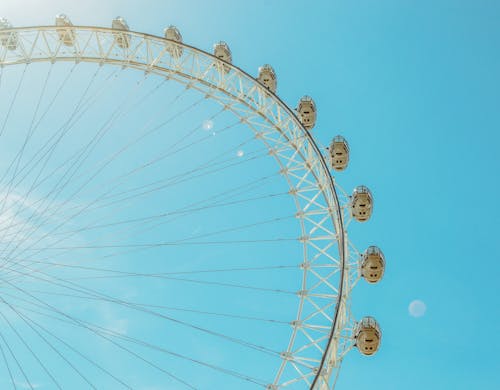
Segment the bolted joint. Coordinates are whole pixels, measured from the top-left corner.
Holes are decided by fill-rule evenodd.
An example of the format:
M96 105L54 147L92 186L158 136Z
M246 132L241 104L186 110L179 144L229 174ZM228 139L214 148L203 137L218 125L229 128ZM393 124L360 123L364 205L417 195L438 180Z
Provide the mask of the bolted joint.
M307 261L304 261L304 262L300 264L300 268L304 270L307 270L311 268L311 262Z
M290 325L293 327L298 328L302 327L302 321L296 320L295 320L290 323Z
M284 360L289 361L293 360L293 356L292 356L291 352L286 351L281 353L280 352L280 357Z

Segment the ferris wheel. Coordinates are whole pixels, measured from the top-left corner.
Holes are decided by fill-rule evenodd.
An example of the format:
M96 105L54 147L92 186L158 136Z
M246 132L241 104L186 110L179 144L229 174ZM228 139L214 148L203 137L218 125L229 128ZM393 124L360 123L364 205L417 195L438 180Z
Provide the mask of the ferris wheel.
M1 388L48 388L333 389L345 354L355 347L364 355L373 355L379 348L382 333L374 317L365 317L356 322L351 312L351 291L361 278L371 284L381 281L386 263L382 252L376 245L359 252L347 236L348 225L369 220L373 211L373 195L365 185L346 193L332 173L345 171L349 162L349 146L343 136L335 136L325 149L312 137L318 111L312 97L304 96L293 110L277 96L277 76L270 64L260 67L255 78L234 65L228 43L215 43L212 54L184 43L180 32L174 25L166 28L162 37L131 31L122 17L113 20L110 28L73 25L66 15L57 15L55 25L13 28L6 19L0 19L0 352Z

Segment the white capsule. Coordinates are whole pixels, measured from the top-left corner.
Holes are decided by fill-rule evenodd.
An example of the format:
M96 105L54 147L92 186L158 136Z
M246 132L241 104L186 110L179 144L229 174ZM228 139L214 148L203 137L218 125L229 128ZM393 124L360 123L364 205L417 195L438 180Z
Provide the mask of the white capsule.
M334 170L341 171L345 170L348 164L349 160L349 147L347 141L342 136L338 135L333 138L329 148L330 160L331 166Z
M115 38L116 43L120 48L125 49L129 48L130 44L130 35L124 32L120 32L114 31L113 34ZM129 27L124 18L118 17L112 20L112 30L130 31Z
M8 30L13 28L13 27L8 20L4 18L0 18L0 41L1 45L9 50L16 50L18 44L19 38L17 32L4 32L1 30Z
M276 74L274 70L270 65L266 64L258 68L258 81L262 84L268 89L272 92L275 93L277 88L277 79Z
M351 213L352 217L358 221L363 222L367 221L371 217L373 209L373 198L371 193L369 189L365 186L359 186L355 188L351 197Z
M379 326L376 320L372 317L365 317L357 324L354 332L355 344L358 349L362 354L367 355L372 355L376 353L380 346L381 338L382 334Z
M175 26L171 25L169 27L165 28L164 33L164 37L169 40L174 42L167 42L167 49L171 56L175 58L181 57L183 52L183 47L174 43L175 42L182 43L182 36L179 30Z
M308 96L305 96L300 99L297 109L298 114L300 120L302 124L307 130L311 130L315 126L316 120L316 107L314 102L312 98Z
M222 60L228 63L232 63L232 56L231 51L226 43L222 41L220 41L214 45L214 56L221 60ZM227 64L221 64L224 71L227 72L231 69L230 68Z
M55 17L56 30L58 34L60 40L64 45L69 46L73 46L75 39L75 33L72 27L73 25L68 17L64 14L60 14Z
M360 266L361 270L361 276L369 283L375 283L379 282L382 278L385 270L385 260L383 252L379 248L375 246L369 246L366 250L361 256L361 262Z

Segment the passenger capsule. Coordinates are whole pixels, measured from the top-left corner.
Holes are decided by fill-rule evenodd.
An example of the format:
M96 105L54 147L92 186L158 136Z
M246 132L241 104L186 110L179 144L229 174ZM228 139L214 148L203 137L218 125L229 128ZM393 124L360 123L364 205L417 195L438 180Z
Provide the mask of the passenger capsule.
M373 198L371 193L369 189L365 186L359 186L355 188L351 197L351 213L352 217L358 221L363 222L367 221L371 216L373 208Z
M221 60L222 60L228 63L232 63L232 55L228 45L224 42L220 41L220 42L215 44L214 47L214 56ZM230 68L227 64L223 64L223 68L226 72L230 70Z
M380 346L381 338L382 334L379 326L376 320L372 317L367 316L362 319L356 326L354 334L355 344L360 352L364 355L372 355L377 352Z
M125 33L118 32L114 31L113 34L115 38L115 42L119 47L124 49L129 48L130 44L130 35ZM125 20L121 17L118 17L112 20L112 28L115 30L129 31L130 30L128 25Z
M59 39L64 45L69 46L73 46L75 39L75 33L72 27L73 25L70 20L67 16L63 14L57 15L55 20L57 33L58 33Z
M1 45L9 50L16 50L19 40L17 32L2 32L2 30L7 30L13 28L9 21L3 18L0 18L0 41Z
M258 75L258 81L262 84L268 89L272 92L275 93L277 88L277 79L276 74L274 70L270 65L266 64L260 67L259 66Z
M315 126L316 120L316 109L315 104L312 98L308 96L305 96L300 99L297 109L298 115L299 113L299 118L302 124L307 130L311 130Z
M329 150L330 155L331 167L335 170L339 171L343 171L347 167L349 160L349 147L347 142L342 136L338 135L333 138L333 139L330 145Z
M374 246L369 246L366 250L361 256L361 276L369 283L375 283L379 282L382 278L385 270L385 259L382 251L378 247Z
M179 30L175 26L171 25L169 27L165 28L164 33L164 37L169 40L176 42L182 43L182 36ZM175 43L169 42L167 48L168 52L175 58L182 56L183 51L183 47L180 45L176 45Z

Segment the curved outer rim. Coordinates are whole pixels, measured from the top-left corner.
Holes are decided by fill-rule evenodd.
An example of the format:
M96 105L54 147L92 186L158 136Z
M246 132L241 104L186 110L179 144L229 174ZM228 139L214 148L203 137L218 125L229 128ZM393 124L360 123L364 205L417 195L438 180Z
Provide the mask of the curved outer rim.
M64 30L70 30L76 34L84 32L98 32L106 34L124 34L141 39L145 39L157 42L169 42L200 55L211 58L211 62L223 64L225 69L230 69L238 75L259 86L274 102L280 108L290 116L295 126L301 130L302 136L308 140L309 144L313 147L317 160L320 164L328 185L328 189L333 196L333 205L329 203L329 198L323 189L321 191L329 209L333 207L334 213L330 212L331 220L336 231L339 251L339 258L340 280L332 324L320 364L316 369L314 377L310 385L311 389L322 389L329 388L329 383L333 368L340 366L342 355L338 358L335 343L335 336L342 331L345 319L340 320L340 312L345 310L349 291L348 283L349 273L346 269L347 263L346 258L347 254L346 237L344 227L343 214L338 197L334 181L324 157L311 134L304 127L300 122L296 114L274 93L268 90L255 78L240 68L217 58L212 54L182 42L178 42L150 34L131 31L116 30L109 28L90 26L71 26ZM95 62L99 57L90 58L74 56L25 58L14 62L7 62L4 55L0 60L0 67L12 65L27 64L31 62L54 62L58 61ZM33 26L29 27L20 27L0 30L0 34L20 34L30 32L46 32L55 34L64 28L53 26ZM154 69L145 63L131 63L130 61L105 58L101 57L102 63L107 63L145 70L150 73ZM294 327L291 339L295 337L298 328ZM301 297L299 306L303 306L304 298ZM271 389L278 388L274 385L269 385ZM6 54L8 49L0 47ZM286 359L284 359L280 370L282 370ZM319 178L313 173L316 180ZM302 282L304 286L305 275ZM185 74L185 79L190 79ZM302 156L306 162L306 157Z

